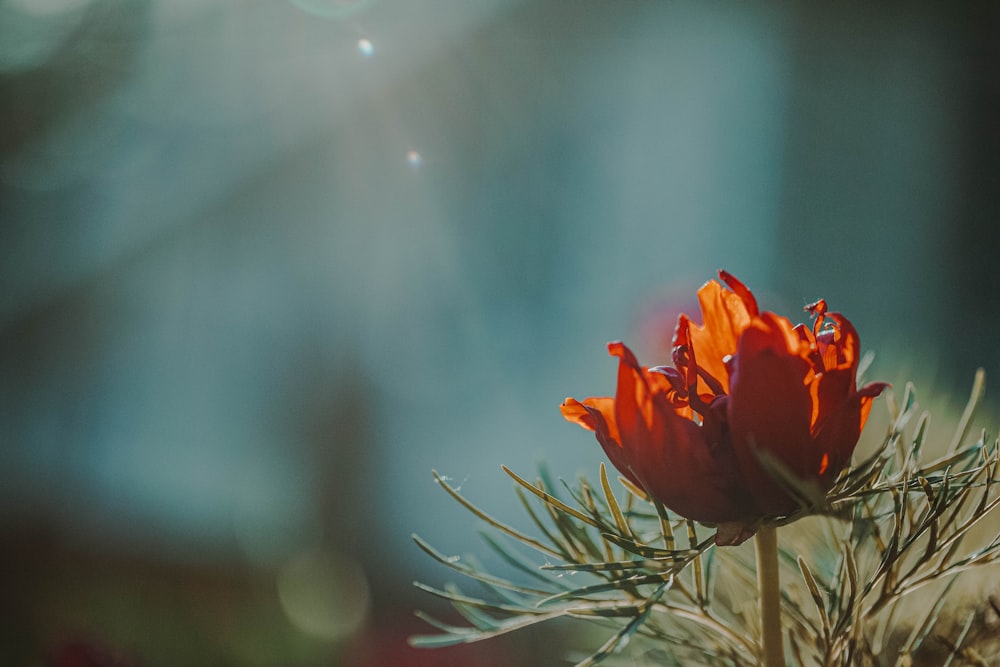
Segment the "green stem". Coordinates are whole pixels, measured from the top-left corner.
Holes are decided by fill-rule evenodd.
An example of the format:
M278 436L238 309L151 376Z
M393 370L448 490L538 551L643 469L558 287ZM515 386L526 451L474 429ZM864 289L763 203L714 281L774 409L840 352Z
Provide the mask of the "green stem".
M762 667L785 667L780 612L780 587L778 563L777 534L775 526L765 525L760 528L755 537L759 605L762 633Z

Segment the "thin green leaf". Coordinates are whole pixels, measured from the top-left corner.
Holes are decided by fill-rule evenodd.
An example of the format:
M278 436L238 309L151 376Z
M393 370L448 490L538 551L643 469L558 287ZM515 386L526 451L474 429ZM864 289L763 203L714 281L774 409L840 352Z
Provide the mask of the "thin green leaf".
M645 569L655 567L660 561L648 559L638 560L615 561L595 563L573 563L558 565L542 565L541 570L556 571L605 572L620 572L639 569Z
M692 559L693 565L692 577L694 581L697 601L699 607L704 608L707 604L707 600L705 594L704 575L700 553L697 548L698 546L696 530L693 520L686 521L690 549L699 553Z
M968 634L975 619L975 612L970 613L964 626L958 637L953 644L947 659L941 667L949 667L955 657L964 656L964 652L962 646Z
M645 623L652 609L652 603L656 601L671 583L667 581L662 584L648 599L642 611L617 633L607 641L590 657L578 663L575 667L592 667L598 664L613 653L622 649L628 642L637 629Z
M515 494L534 524L557 553L559 558L565 560L571 560L570 556L571 548L551 531L537 514L526 496L520 487L514 487Z
M564 543L569 549L565 555L566 560L573 562L586 562L587 554L596 559L601 559L602 555L598 549L568 516L559 512L557 508L547 503L544 508L549 515L551 520L564 539Z
M918 420L910 450L907 458L911 461L918 461L926 437L930 419L930 412L924 411Z
M489 632L477 631L466 628L456 628L459 632L448 631L449 635L421 635L410 637L409 642L411 646L422 648L437 648L480 641L492 638L567 615L567 610L562 609L540 614L515 617L505 621L494 630Z
M642 501L649 502L650 498L646 492L623 476L618 476L617 479L631 494Z
M954 452L958 449L964 439L976 410L985 392L985 371L982 367L976 371L968 402L964 410L955 434L948 450L949 453Z
M453 602L498 612L518 615L543 613L528 607L510 605L499 603L493 603L477 598L470 597L463 594L457 590L440 590L420 582L413 582L414 586L419 589L430 594Z
M587 524L597 528L601 527L594 520L575 509L567 505L557 498L549 493L536 487L519 476L505 465L500 467L506 473L527 490L537 496L551 506L582 521Z
M831 633L830 621L823 598L816 583L815 579L804 558L800 555L797 559L797 564L819 614L823 633L824 646L828 646L831 639Z
M587 598L588 596L622 590L632 589L638 586L662 583L665 579L672 580L674 575L656 574L639 574L628 577L614 580L610 582L594 584L555 594L540 600L535 604L538 608L555 602L570 598L574 599Z
M569 586L542 573L538 565L529 562L521 556L511 551L487 533L481 531L480 535L490 548L502 558L506 563L537 580L554 587L567 589L571 586Z
M531 595L546 595L548 591L530 588L515 584L505 579L479 571L463 563L456 557L448 557L436 550L428 543L414 533L411 537L417 545L421 549L435 560L450 568L455 570L466 576L490 585L499 587L509 590Z
M601 484L608 507L618 528L622 535L632 535L632 532L622 513L616 498L610 486L607 475L606 467L602 461L599 470Z
M537 550L555 557L560 557L559 553L533 538L529 537L493 518L466 499L443 480L436 470L432 472L436 482L451 496L475 515L506 534Z
M602 532L603 537L629 552L649 559L683 561L689 560L713 543L711 537L703 542L694 550L680 550L668 551L647 546L617 535Z
M899 413L892 427L893 432L898 433L902 432L906 424L912 415L912 410L915 403L915 394L912 382L906 382L902 402L900 406Z

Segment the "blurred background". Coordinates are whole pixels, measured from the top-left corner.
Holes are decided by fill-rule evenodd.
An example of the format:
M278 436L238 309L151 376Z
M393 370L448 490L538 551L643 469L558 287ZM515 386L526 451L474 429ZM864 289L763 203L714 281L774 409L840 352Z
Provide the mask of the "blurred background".
M434 653L408 651L405 636L429 629L411 617L413 608L439 609L410 587L415 578L436 585L452 577L411 543L414 531L446 553L484 553L476 520L436 487L431 468L501 519L526 526L501 463L529 476L542 459L555 476L593 475L602 455L594 439L559 417L562 398L610 393L615 366L603 347L608 340L627 339L647 363L663 363L677 312L692 309L695 289L723 266L754 289L764 307L792 315L819 296L849 315L878 357L871 375L898 383L913 377L925 391L961 406L976 366L1000 372L996 255L1000 233L1000 7L908 3L770 4L515 0L0 0L0 572L0 665L558 665L559 635L540 633Z

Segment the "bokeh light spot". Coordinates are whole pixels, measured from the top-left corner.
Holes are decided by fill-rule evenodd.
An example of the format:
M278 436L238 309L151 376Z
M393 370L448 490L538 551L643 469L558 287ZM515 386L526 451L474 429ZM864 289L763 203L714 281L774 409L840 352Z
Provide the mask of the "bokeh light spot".
M358 42L358 49L361 54L366 57L370 57L374 55L374 45L369 39L365 38L361 38Z
M369 591L364 572L357 562L336 557L330 553L322 551L309 551L298 555L285 564L280 571L277 578L278 596L284 612L294 626L304 633L316 638L332 641L347 638L358 629L364 620L369 606Z
M407 163L411 168L416 169L423 165L423 157L418 151L414 150L410 150L406 152L405 158Z

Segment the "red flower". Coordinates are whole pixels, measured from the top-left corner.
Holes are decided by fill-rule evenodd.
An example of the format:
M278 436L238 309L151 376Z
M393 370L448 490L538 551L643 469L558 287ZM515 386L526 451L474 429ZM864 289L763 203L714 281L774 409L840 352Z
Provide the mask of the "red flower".
M563 417L593 431L613 464L627 477L682 517L718 525L717 544L736 544L751 536L764 517L789 515L824 496L852 456L873 400L888 385L875 383L856 389L860 343L851 322L838 313L828 313L822 299L806 309L815 319L811 328L768 312L761 313L751 292L727 272L718 272L727 288L712 280L697 292L704 322L700 327L681 314L674 334L673 367L642 368L623 342L609 343L609 353L619 359L616 398L567 399L562 406Z

